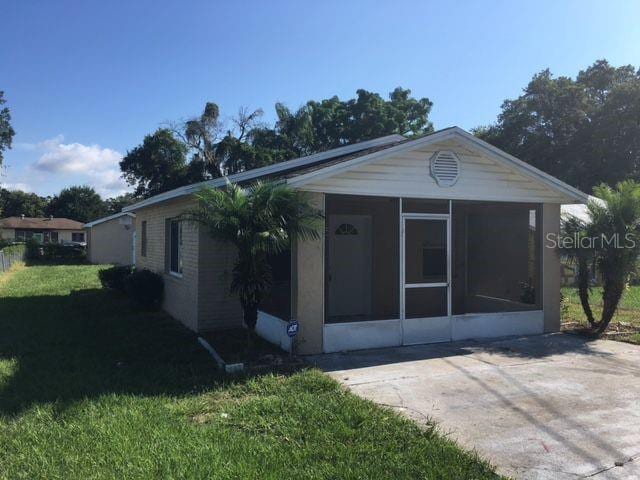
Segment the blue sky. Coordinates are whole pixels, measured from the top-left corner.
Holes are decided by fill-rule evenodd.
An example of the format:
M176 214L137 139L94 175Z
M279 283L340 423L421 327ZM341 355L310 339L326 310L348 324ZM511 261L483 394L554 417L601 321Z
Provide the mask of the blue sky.
M335 95L350 99L359 87L385 94L397 86L409 87L416 97L428 96L434 103L431 118L437 128L455 125L468 129L495 121L503 99L516 97L534 73L548 67L557 75L572 75L603 57L615 65L630 64L640 67L640 1L493 1L445 2L423 1L255 1L153 1L32 0L4 2L0 22L0 89L5 91L16 132L13 149L6 153L1 185L25 188L43 195L54 194L66 185L89 184L107 197L125 190L116 165L121 156L164 122L199 114L206 101L217 101L225 118L234 115L241 106L264 109L266 121L274 120L273 104L279 100L294 108L309 99L320 99Z

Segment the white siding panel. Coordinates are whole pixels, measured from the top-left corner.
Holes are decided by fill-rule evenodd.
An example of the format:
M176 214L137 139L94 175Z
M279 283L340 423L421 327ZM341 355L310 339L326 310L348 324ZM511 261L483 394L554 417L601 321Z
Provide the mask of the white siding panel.
M333 176L315 181L304 185L303 190L343 194L373 195L455 199L563 203L566 199L558 193L545 185L507 167L484 155L470 154L469 149L450 144L441 144L426 150L417 150L403 152L374 162L356 166L350 170L337 173ZM453 187L440 187L429 174L429 160L437 150L449 149L455 151L460 160L460 178Z

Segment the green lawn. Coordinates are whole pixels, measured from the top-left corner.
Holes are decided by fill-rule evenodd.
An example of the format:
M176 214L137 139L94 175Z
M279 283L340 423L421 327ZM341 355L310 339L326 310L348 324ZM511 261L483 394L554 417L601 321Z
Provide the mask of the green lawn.
M0 479L175 478L360 478L364 479L495 478L492 469L473 455L462 451L433 428L423 430L394 413L353 396L319 371L309 370L289 376L268 375L231 381L219 375L207 354L197 344L193 335L163 315L131 311L125 299L101 289L96 275L101 267L65 265L20 267L0 281Z
M609 330L613 332L608 338L636 344L640 344L640 286L629 286L623 295L617 312L611 322ZM586 325L587 323L579 298L577 288L571 287L565 287L561 289L565 299L566 306L563 312L563 322L575 322ZM590 301L595 316L599 318L602 306L602 287L596 287L591 290ZM630 330L635 330L635 333L629 332L623 333Z

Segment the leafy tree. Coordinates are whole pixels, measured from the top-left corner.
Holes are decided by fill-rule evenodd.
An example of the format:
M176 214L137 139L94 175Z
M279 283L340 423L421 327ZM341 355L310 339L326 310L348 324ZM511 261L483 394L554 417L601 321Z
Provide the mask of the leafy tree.
M232 272L231 292L238 294L243 310L244 322L248 329L250 340L256 325L258 307L271 284L271 271L267 255L279 253L289 248L293 239L318 239L321 213L311 206L304 193L281 184L257 182L246 188L242 188L235 184L231 184L221 189L203 188L197 195L200 201L200 209L190 213L190 218L200 223L207 228L214 239L230 243L236 247L238 256Z
M576 244L565 250L577 263L577 281L580 300L591 329L598 335L605 331L618 308L619 302L631 275L635 269L637 259L640 253L640 184L631 180L618 183L615 190L604 184L594 188L596 195L605 202L590 202L588 206L591 223L585 224L574 218L563 225L563 234L572 239L582 239ZM590 282L589 267L594 261L602 278L603 294L602 292L603 306L600 319L596 318L590 305Z
M30 193L17 190L0 189L0 213L5 217L17 216L24 215L28 217L42 217L45 213L49 199L41 197L34 193Z
M488 142L585 191L590 191L593 186L602 182L613 185L626 178L640 179L640 74L631 65L615 68L602 59L578 74L576 79L565 77L554 78L548 69L534 76L520 97L504 102L496 124L476 129L474 133Z
M422 135L433 130L432 123L427 119L433 104L428 98L415 99L411 97L411 91L399 87L389 94L389 100L383 99L379 94L360 89L356 93L356 98L343 101L336 96L320 101L309 101L294 113L282 104L276 104L277 122L274 131L285 140L281 147L299 155L308 155L321 151L394 133L412 136ZM254 144L259 146L261 138L257 138Z
M394 133L416 136L430 132L433 128L428 118L433 103L426 98L414 99L409 90L398 87L389 94L388 100L376 93L358 89L356 98L344 101L336 97L318 101L310 101L296 111L289 110L285 105L278 103L275 107L278 120L272 128L260 122L262 110L241 109L228 125L222 121L218 104L207 102L201 114L186 121L172 124L146 137L143 144L130 151L120 164L124 176L130 185L136 185L135 195L147 197L186 184L232 174L337 147Z
M57 195L52 198L47 208L46 214L56 217L60 217L72 219L81 222L88 222L99 218L105 216L106 212L106 208L104 202L92 187L84 186L73 186L64 189Z
M124 208L134 203L138 200L133 193L126 193L116 197L109 198L104 201L105 205L106 215L112 215L121 212L123 208Z
M129 151L120 163L120 167L124 177L129 185L135 186L134 195L138 197L148 197L191 183L189 176L190 171L186 158L187 149L186 145L175 137L172 131L168 129L159 129L152 134L145 136L142 144Z
M0 166L2 166L3 160L3 153L6 149L10 149L12 145L12 140L15 132L11 125L11 119L10 110L6 107L0 109ZM4 92L0 90L0 107L6 103L4 96Z

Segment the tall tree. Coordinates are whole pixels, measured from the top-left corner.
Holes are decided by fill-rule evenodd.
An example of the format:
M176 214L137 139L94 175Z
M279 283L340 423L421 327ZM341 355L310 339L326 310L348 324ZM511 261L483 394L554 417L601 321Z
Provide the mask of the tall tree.
M49 199L41 197L34 193L30 193L17 190L0 189L0 214L5 217L17 216L24 215L28 217L42 217L45 213Z
M192 182L186 157L187 151L187 146L174 136L173 132L168 129L159 129L152 134L145 136L142 144L129 151L120 163L120 167L124 177L129 184L135 187L134 195L140 197L149 197Z
M416 99L411 96L411 91L397 87L386 100L379 94L360 89L354 99L344 100L334 97L319 101L310 101L296 111L292 111L283 104L276 104L277 121L273 127L261 123L262 110L243 109L229 122L222 122L219 106L209 101L201 114L182 122L174 123L146 137L143 144L130 151L120 164L124 176L128 183L136 186L135 195L149 196L186 184L232 174L345 145L395 133L413 136L422 135L434 130L428 118L433 103L427 98Z
M276 133L285 140L284 145L299 155L308 155L321 151L394 133L412 136L422 135L433 130L433 126L428 117L433 104L428 98L414 99L410 90L398 87L389 94L389 99L385 100L381 95L362 89L357 90L355 98L344 101L335 96L321 101L310 101L294 112L282 104L276 104L276 111L278 118L275 128ZM258 138L255 145L261 145Z
M0 166L2 166L3 160L3 153L6 149L10 149L12 145L12 140L15 132L11 125L11 119L10 110L6 107L0 109ZM4 92L0 90L0 107L6 103L4 96Z
M475 134L502 149L565 181L586 191L591 191L593 186L602 182L613 185L626 178L640 179L640 73L632 66L613 67L605 60L599 60L585 70L580 72L576 78L560 77L554 78L550 71L546 70L534 76L520 97L504 102L496 124L476 129Z
M138 200L132 193L126 193L115 197L109 198L104 201L106 211L106 215L112 215L121 212L123 208L130 205L134 203Z
M57 195L52 198L46 210L46 214L56 217L62 217L67 218L81 222L88 222L99 218L106 215L106 209L103 201L92 187L84 186L74 186L64 189Z

